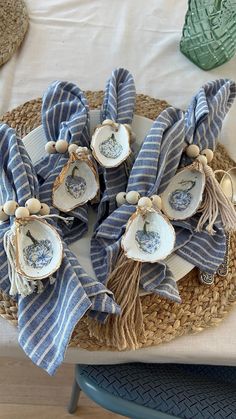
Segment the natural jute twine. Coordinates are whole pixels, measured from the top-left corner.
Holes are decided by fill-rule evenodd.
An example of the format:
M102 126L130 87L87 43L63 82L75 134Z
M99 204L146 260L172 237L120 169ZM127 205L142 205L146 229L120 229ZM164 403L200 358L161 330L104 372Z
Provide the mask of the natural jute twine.
M236 301L236 233L231 238L231 243L229 255L229 271L226 277L215 276L214 286L207 286L199 283L197 269L193 270L178 282L182 302L180 305L154 295L148 295L141 297L144 322L144 337L140 338L139 347L147 347L169 341L179 336L191 333L197 333L208 327L214 326L220 323L232 308ZM5 114L0 120L6 122L16 130L20 136L24 136L41 123L41 99L37 99L28 102L12 111ZM90 350L115 350L116 348L108 348L89 334L86 318L80 321L75 329L71 339L70 346L84 348ZM135 113L153 119L164 109L168 106L165 101L161 101L142 95L137 95L137 101ZM0 292L0 315L17 326L17 304L10 298ZM213 170L220 169L227 170L235 165L222 145L218 145L211 165ZM103 92L86 92L91 109L100 107L103 97Z
M27 9L24 1L20 0L0 0L0 65L1 65L8 61L18 48L23 40L29 24Z

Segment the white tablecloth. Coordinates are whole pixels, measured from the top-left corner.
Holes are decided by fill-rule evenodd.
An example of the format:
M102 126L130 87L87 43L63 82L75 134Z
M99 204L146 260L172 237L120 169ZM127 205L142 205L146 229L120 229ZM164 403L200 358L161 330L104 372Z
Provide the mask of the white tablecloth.
M221 77L236 78L236 56L227 64L209 72L204 72L187 60L179 51L179 42L188 0L148 0L131 0L127 1L113 0L67 0L43 0L39 2L27 0L30 17L30 28L21 49L0 70L0 114L30 99L41 96L50 82L56 79L73 81L83 89L97 90L102 89L113 68L120 66L128 68L135 77L137 91L157 98L161 98L178 107L185 108L193 95L205 81ZM82 350L69 349L66 358L67 362L101 363L124 362L130 361L206 363L236 365L236 355L235 351L236 337L235 325L236 321L236 309L226 319L218 328L206 330L198 335L182 337L164 345L134 352L111 353L103 352L94 353ZM17 345L17 331L5 321L0 318L0 355L19 356L23 354ZM236 103L225 120L221 139L236 160L235 133L235 125Z

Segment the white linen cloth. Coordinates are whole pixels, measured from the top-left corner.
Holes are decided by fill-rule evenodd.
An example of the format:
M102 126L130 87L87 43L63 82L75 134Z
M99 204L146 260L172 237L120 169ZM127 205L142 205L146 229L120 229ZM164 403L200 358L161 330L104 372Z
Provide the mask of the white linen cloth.
M129 69L135 77L137 91L158 98L164 99L174 106L184 109L189 103L192 96L204 82L222 77L236 79L236 55L230 62L206 73L194 65L179 52L179 42L188 0L173 1L157 0L131 0L122 2L118 0L89 0L57 0L43 1L26 0L30 17L30 27L22 46L7 64L0 68L0 115L30 99L42 96L49 83L56 79L72 81L85 90L96 90L103 89L106 80L113 68L121 66ZM166 344L151 348L119 353L115 352L92 352L76 349L68 349L66 362L97 363L109 363L135 361L158 362L180 362L236 365L236 356L235 352L236 336L235 326L236 318L235 308L219 327L206 330L198 335L182 337ZM22 351L17 346L17 330L0 318L0 355L19 356ZM235 126L236 102L225 121L221 137L222 142L236 161Z

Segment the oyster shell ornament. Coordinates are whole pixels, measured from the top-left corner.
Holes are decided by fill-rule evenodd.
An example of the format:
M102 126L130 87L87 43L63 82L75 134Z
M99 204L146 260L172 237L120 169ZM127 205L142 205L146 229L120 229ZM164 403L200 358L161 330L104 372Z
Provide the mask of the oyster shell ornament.
M114 269L109 275L107 282L107 287L114 295L117 302L120 306L122 316L112 317L110 315L105 324L97 324L92 326L94 335L102 337L105 342L112 342L119 350L123 350L128 347L134 349L138 348L139 336L144 333L142 308L139 294L140 280L143 262L155 263L167 257L174 250L175 236L175 232L173 227L160 210L161 200L158 195L154 195L150 198L146 197L139 198L137 204L135 213L130 217L126 226L126 230L122 237L120 251ZM138 197L134 190L127 193L126 200L135 202ZM118 195L117 200L119 204L120 197Z
M11 285L10 294L13 295L19 294L23 296L29 295L37 288L39 293L43 288L42 279L49 278L52 280L51 276L59 269L63 256L63 246L59 235L53 226L45 220L54 217L62 218L66 222L68 221L59 215L50 215L50 209L47 204L42 204L37 198L30 198L25 202L25 207L21 207L14 201L9 201L5 203L1 211L4 214L7 210L8 216L15 216L14 220L10 228L5 232L4 239L4 247L8 261L8 272ZM16 209L13 214L13 207Z
M163 215L159 209L151 207L143 207L138 206L135 213L130 218L127 224L125 233L123 234L121 245L127 258L137 261L154 263L164 259L173 252L175 241L175 231L168 219Z
M55 181L53 187L52 198L53 206L65 213L85 204L89 201L93 200L99 193L99 180L96 166L93 160L92 156L87 147L79 147L73 144L69 148L70 157L68 161Z
M215 231L213 226L219 214L226 232L236 231L236 213L233 204L225 194L217 180L213 171L209 165L213 158L213 150L207 149L201 151L197 145L191 144L186 149L186 153L189 158L195 159L192 164L186 167L175 175L171 180L167 188L162 194L162 205L163 211L170 219L177 220L183 220L190 217L198 211L201 214L195 231L201 231L205 228L211 236Z
M128 158L131 153L130 143L132 138L131 128L126 124L115 123L114 121L108 119L103 121L102 125L98 126L95 131L92 137L91 144L92 153L94 157L98 162L102 166L106 168L111 168L119 166L123 162Z
M16 255L16 270L18 274L30 280L40 280L49 277L60 267L62 258L62 243L60 237L54 228L44 220L33 216L22 219L15 220L15 233Z
M193 167L187 167L176 174L172 179L165 191L163 192L162 197L163 212L167 215L169 219L174 220L183 220L190 217L195 214L199 207L201 203L203 198L203 194L205 186L205 175L203 171L197 170Z

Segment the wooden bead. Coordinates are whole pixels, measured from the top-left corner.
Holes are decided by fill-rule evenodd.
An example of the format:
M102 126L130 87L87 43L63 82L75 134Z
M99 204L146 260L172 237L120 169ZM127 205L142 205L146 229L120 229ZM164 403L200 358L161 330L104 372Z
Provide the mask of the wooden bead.
M0 221L1 221L3 222L8 220L9 218L9 217L4 211L3 206L0 206Z
M121 192L117 194L116 197L116 203L118 207L119 207L124 204L126 203L126 194L125 192Z
M114 121L110 119L105 119L102 123L102 125L113 125L114 123Z
M5 214L10 215L8 216L13 216L15 213L15 211L18 206L17 202L13 200L10 200L6 202L3 207Z
M207 159L207 163L209 163L213 160L214 154L212 150L210 149L205 149L201 151L201 155L204 155Z
M29 210L30 214L35 214L39 213L39 212L41 208L41 204L39 200L35 198L31 198L27 200L25 204L25 207Z
M160 196L158 195L152 195L150 199L151 199L153 206L159 209L160 211L162 208L162 200Z
M67 152L68 148L68 142L65 140L58 140L55 145L55 148L58 153L63 154Z
M28 209L25 207L18 207L15 212L16 219L17 218L24 218L29 217L30 214Z
M55 154L57 152L55 146L56 145L55 141L50 141L46 143L45 147L45 151L50 154Z
M152 202L150 198L146 197L141 197L143 198L140 198L138 202L138 206L141 207L151 208L152 206Z
M43 216L45 215L49 215L50 213L50 208L47 204L43 203L41 203L41 207L39 213L39 214Z
M207 165L207 159L205 155L199 155L197 158L198 161L204 165Z
M69 145L68 150L69 154L74 153L77 151L78 145L73 143Z
M138 192L134 191L129 191L126 195L126 200L129 204L134 205L136 205L138 202L140 198L140 194Z
M192 144L187 147L185 153L186 151L187 156L191 158L195 158L200 154L200 150L198 146L194 144Z

